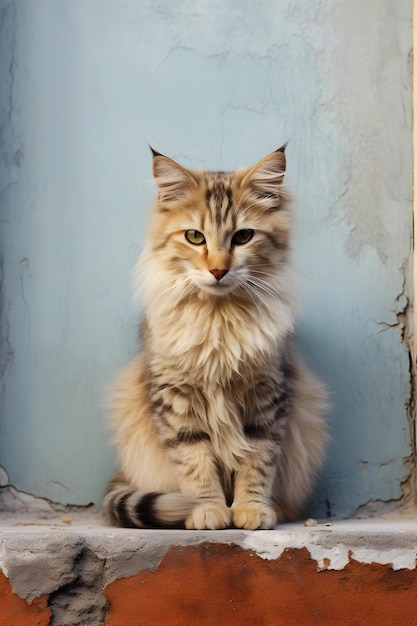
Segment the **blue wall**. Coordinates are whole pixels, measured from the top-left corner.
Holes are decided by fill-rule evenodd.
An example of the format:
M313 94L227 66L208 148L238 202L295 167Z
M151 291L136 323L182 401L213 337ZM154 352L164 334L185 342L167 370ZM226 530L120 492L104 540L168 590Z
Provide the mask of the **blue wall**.
M103 408L106 384L135 351L139 308L131 303L130 271L142 245L147 209L153 190L148 142L188 166L227 169L253 163L288 139L288 179L296 199L297 218L296 253L301 272L300 345L331 389L333 406L329 419L333 440L311 510L347 515L371 501L400 499L402 480L408 475L403 459L410 454L410 432L405 406L410 397L409 354L401 335L402 311L409 312L412 243L411 30L411 0L257 0L140 0L1 0L0 7L1 252L2 258L0 462L17 488L66 503L97 502L115 463Z

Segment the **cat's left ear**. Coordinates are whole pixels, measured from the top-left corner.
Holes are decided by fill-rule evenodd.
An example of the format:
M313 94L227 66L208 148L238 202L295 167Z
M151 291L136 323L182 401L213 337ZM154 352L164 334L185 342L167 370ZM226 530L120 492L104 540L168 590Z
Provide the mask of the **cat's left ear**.
M171 159L163 155L151 148L153 155L153 175L158 186L159 200L168 203L173 201L180 200L197 186L197 183L193 176L183 167Z
M286 160L285 153L286 143L284 145L264 158L253 167L249 171L245 176L241 184L250 187L253 192L257 195L259 199L272 198L278 198L284 195L282 187L286 168Z

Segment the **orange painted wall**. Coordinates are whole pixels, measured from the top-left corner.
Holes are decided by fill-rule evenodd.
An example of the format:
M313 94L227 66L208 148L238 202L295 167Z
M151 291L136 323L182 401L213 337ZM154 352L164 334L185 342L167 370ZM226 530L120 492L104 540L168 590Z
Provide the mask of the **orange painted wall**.
M389 566L377 564L362 564L353 560L341 571L331 570L317 571L317 566L306 549L287 549L279 560L263 560L255 554L235 546L203 544L195 547L172 547L155 572L143 572L128 579L119 579L108 586L105 591L109 603L106 626L200 626L226 624L230 626L290 626L348 626L412 626L417 624L417 570L405 570L393 571Z
M104 589L108 604L106 626L355 626L417 626L417 570L406 569L395 571L388 565L360 563L352 559L343 570L319 570L306 549L287 549L279 560L264 560L251 551L246 551L237 546L205 543L197 546L171 547L155 572L145 571L129 578L116 580ZM7 579L0 573L0 626L46 626L50 623L51 613L47 606L48 596L43 596L29 603L15 595Z
M43 596L34 600L30 604L14 594L11 586L7 578L0 572L0 626L48 626L51 617L51 613L47 606L48 596Z

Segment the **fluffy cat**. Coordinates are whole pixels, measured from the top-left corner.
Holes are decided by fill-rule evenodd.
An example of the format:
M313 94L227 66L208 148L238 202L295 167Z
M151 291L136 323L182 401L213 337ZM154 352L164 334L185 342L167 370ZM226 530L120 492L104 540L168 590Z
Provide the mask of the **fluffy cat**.
M294 346L294 307L289 243L292 221L284 178L286 162L284 145L252 167L225 173L189 170L157 152L153 151L153 173L159 192L151 213L147 243L136 269L136 290L145 304L141 351L121 373L111 397L121 469L108 485L103 502L104 513L111 522L124 527L153 528L221 529L231 526L247 529L272 528L279 522L294 519L300 514L322 459L327 434L322 416L326 405L326 391L297 355Z

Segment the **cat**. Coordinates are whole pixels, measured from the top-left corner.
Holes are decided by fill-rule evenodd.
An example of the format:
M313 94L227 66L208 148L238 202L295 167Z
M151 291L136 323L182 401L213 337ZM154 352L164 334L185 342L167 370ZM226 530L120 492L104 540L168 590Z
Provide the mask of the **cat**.
M285 145L251 167L229 172L189 170L153 149L153 172L158 194L151 212L147 243L135 270L135 287L145 306L141 352L126 367L116 382L111 401L121 468L108 485L103 501L104 514L111 523L125 527L152 528L221 529L231 526L246 529L272 529L277 523L298 518L322 461L327 435L323 416L326 406L326 389L297 355L294 345L294 304L290 243L292 219L284 177L286 166Z

